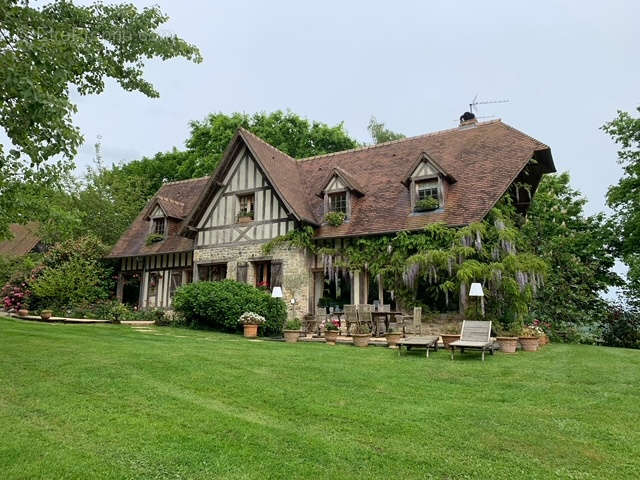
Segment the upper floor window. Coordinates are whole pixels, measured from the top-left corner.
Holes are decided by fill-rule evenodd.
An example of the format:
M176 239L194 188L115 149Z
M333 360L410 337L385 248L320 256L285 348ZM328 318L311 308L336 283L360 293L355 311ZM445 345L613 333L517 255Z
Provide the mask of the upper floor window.
M335 193L331 193L328 195L329 199L329 203L328 208L329 212L339 212L343 213L347 216L347 192L337 192Z
M244 195L239 196L240 210L240 215L244 214L252 216L254 214L255 198L255 194L250 194Z
M415 206L414 210L417 212L421 212L434 210L440 207L441 203L441 199L438 179L430 179L416 182L416 189Z
M158 234L164 236L165 234L165 218L163 217L161 218L155 218L151 221L153 221L152 229L152 233Z

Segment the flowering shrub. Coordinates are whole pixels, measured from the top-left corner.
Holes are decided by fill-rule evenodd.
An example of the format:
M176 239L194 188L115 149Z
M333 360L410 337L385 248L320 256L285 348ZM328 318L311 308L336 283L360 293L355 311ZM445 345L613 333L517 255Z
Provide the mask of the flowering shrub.
M6 311L8 311L12 309L17 310L28 307L28 299L31 293L26 283L22 283L18 286L7 284L2 290L3 302L3 306Z
M339 321L330 319L326 319L321 322L321 323L320 327L325 331L335 331L339 330Z
M240 317L238 321L244 325L260 325L265 322L265 318L258 314L251 312L244 312Z
M523 327L522 331L521 336L526 337L542 337L545 333L541 326L534 324L530 324Z

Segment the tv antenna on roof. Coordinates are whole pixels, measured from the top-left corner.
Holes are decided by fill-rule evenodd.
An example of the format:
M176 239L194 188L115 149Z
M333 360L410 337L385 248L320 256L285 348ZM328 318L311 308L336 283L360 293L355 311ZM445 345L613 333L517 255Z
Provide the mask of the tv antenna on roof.
M478 112L478 105L494 104L503 103L507 103L511 101L507 99L501 100L494 100L482 101L478 101L478 94L476 94L472 101L469 105L469 111L472 113Z

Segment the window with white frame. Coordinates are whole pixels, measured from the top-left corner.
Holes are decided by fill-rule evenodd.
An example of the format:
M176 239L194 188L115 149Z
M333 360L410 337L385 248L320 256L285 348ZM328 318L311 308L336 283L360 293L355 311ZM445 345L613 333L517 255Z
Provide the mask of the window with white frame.
M414 211L419 212L424 212L434 210L440 207L442 199L439 182L437 178L422 180L415 182L415 196Z

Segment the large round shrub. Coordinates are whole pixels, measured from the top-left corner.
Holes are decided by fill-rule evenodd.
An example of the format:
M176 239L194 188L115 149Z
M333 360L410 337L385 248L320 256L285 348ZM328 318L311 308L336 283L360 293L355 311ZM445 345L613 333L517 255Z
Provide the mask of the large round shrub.
M231 280L224 280L216 282L201 282L184 285L176 291L173 301L173 306L176 311L182 313L189 322L227 331L238 331L242 326L237 322L243 312L253 312L265 317L266 323L259 328L262 335L272 335L280 333L287 313L285 302L280 299L271 297L270 293L249 285Z

